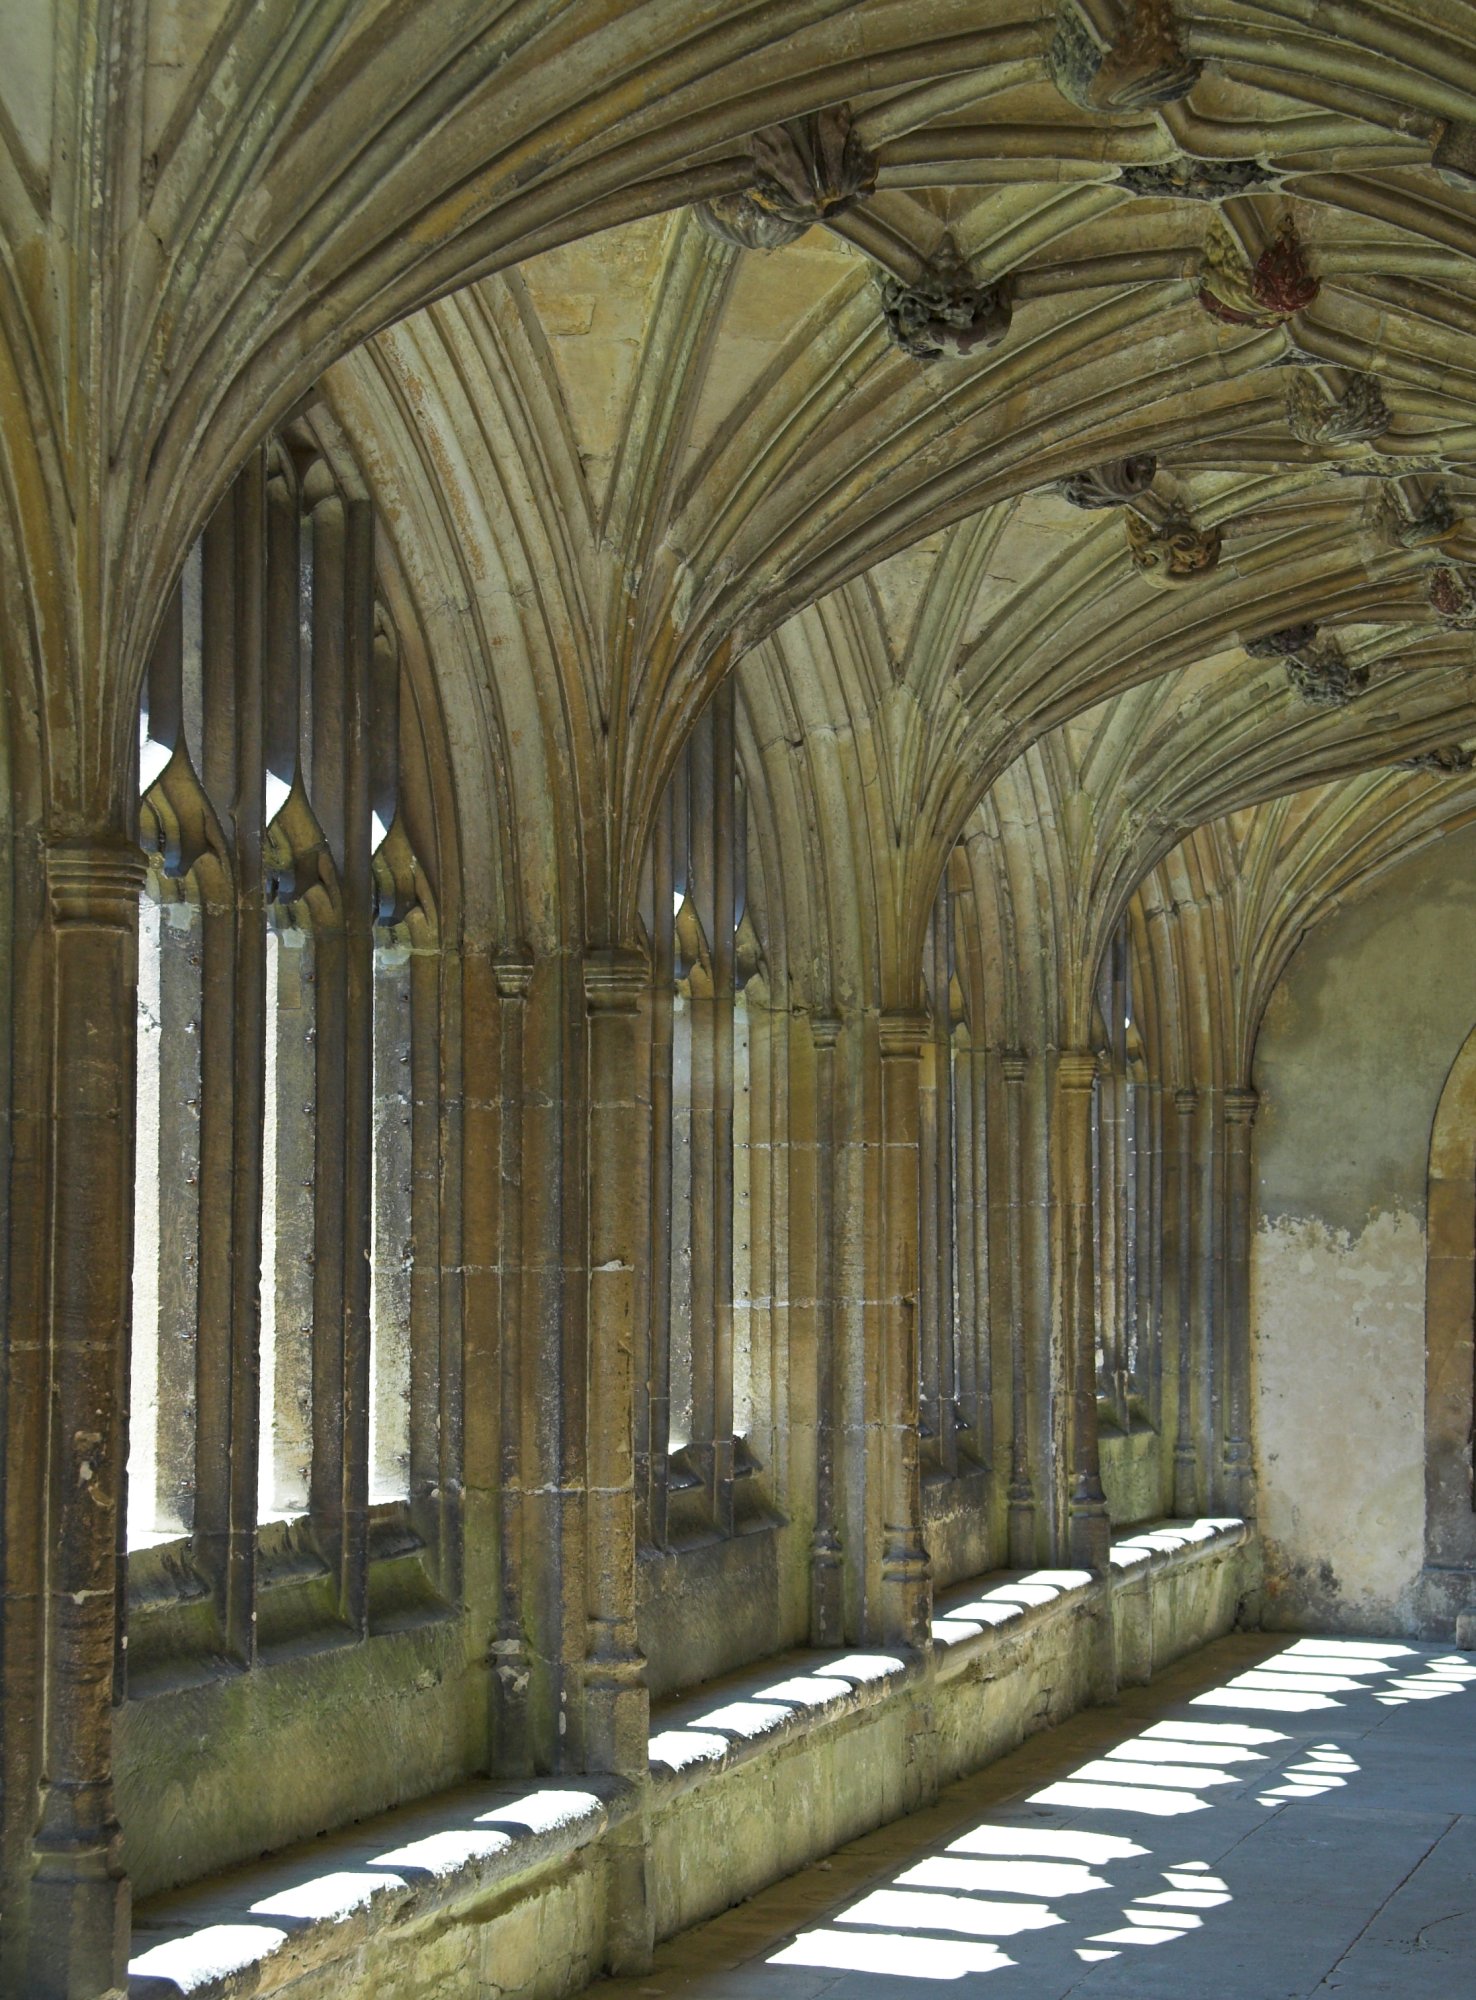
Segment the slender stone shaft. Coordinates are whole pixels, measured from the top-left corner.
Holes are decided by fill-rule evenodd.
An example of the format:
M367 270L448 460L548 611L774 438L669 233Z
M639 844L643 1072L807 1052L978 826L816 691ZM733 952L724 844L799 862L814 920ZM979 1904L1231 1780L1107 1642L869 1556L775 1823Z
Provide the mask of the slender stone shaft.
M1110 1527L1099 1467L1094 1309L1093 1233L1091 1206L1092 1093L1097 1064L1089 1050L1063 1050L1058 1058L1056 1119L1058 1200L1061 1208L1062 1266L1058 1281L1063 1323L1063 1358L1070 1394L1070 1485L1068 1505L1068 1550L1071 1563L1095 1572L1106 1571Z
M1175 1181L1175 1278L1177 1313L1177 1416L1173 1481L1173 1510L1179 1518L1190 1518L1198 1509L1199 1469L1194 1439L1191 1384L1192 1376L1193 1127L1198 1095L1192 1088L1176 1090L1177 1135Z
M85 2000L125 1991L129 1910L111 1775L112 1707L118 1661L132 1206L130 1184L136 991L136 933L143 860L135 846L105 838L53 848L47 857L52 1123L46 1214L49 1271L42 1330L50 1388L44 1479L46 1538L43 1770L30 1895L28 1993L36 2000Z
M646 1770L649 1703L636 1631L636 1556L633 1358L637 1263L646 1242L643 1109L637 1085L641 999L647 976L645 959L633 949L590 953L584 967L588 1030L588 1220L587 1639L584 1679L585 1758L588 1768L643 1779Z
M1249 1289L1250 1223L1253 1182L1252 1131L1259 1100L1256 1091L1243 1086L1225 1093L1226 1167L1226 1387L1223 1471L1225 1504L1234 1512L1251 1519L1255 1512L1254 1470L1250 1439L1250 1312Z
M919 1233L919 1124L922 1044L928 1028L925 1016L904 1013L884 1015L880 1027L883 1166L882 1312L875 1317L882 1334L882 1352L874 1358L882 1388L882 1418L874 1446L885 1454L880 1484L883 1512L879 1610L882 1638L924 1651L929 1643L931 1612L930 1566L923 1541L919 1447L917 1312Z
M1008 1561L1015 1568L1030 1568L1036 1560L1036 1513L1031 1458L1029 1358L1026 1330L1023 1207L1023 1097L1030 1061L1023 1050L1005 1050L1001 1057L1005 1105L1006 1256L1009 1308L1011 1387L1011 1453L1008 1498Z

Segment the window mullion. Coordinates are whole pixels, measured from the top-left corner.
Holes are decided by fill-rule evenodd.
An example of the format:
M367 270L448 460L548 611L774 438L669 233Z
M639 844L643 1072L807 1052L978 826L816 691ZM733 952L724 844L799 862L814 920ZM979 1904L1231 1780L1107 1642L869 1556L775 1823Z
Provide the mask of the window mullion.
M734 683L730 674L721 685L713 701L713 1018L712 1077L713 1099L712 1168L713 1286L712 1299L713 1441L712 1500L715 1523L724 1534L732 1531L734 1458L733 1239L734 1157L735 851Z
M261 660L263 465L259 457L249 465L205 532L200 661L204 723L202 763L214 809L228 833L229 858L202 871L204 946L202 1065L199 1491L196 1540L197 1561L211 1589L224 1651L245 1664L254 1656L258 1297L261 1223L262 1101L265 999L264 892L262 875Z
M655 1546L666 1542L671 1396L672 1253L675 946L675 908L672 787L668 787L657 815L653 841L652 884L653 928L651 1071L650 1087L652 1128L649 1377L650 1488L648 1533Z

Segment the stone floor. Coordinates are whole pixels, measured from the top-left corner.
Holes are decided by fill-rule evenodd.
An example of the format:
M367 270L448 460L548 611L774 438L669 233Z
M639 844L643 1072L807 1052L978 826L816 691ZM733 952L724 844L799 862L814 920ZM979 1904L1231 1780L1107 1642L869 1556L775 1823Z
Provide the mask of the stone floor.
M1110 1707L1088 1711L944 1794L935 1806L883 1829L662 1947L650 1974L591 1987L587 2000L923 2000L928 1993L1048 2000L1069 1994L1156 2000L1278 2000L1337 1994L1344 2000L1460 2000L1476 1992L1476 1655L1390 1642L1246 1637L1221 1642Z

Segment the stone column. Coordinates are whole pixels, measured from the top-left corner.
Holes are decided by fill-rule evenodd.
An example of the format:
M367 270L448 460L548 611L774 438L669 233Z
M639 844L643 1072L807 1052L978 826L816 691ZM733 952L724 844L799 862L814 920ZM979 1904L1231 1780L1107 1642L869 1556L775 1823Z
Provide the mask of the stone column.
M930 1646L931 1606L930 1564L923 1540L919 1448L918 1283L920 1216L920 1115L921 1053L929 1023L923 1014L893 1013L881 1017L882 1206L880 1352L872 1357L880 1390L880 1419L871 1448L884 1454L879 1483L882 1511L879 1623L881 1639L923 1651Z
M1062 1267L1058 1279L1062 1324L1062 1359L1069 1388L1070 1482L1068 1504L1068 1553L1072 1564L1099 1574L1107 1569L1110 1527L1099 1467L1094 1308L1093 1225L1091 1202L1092 1134L1092 1093L1097 1067L1095 1057L1087 1050L1061 1050L1056 1069L1056 1198L1060 1206Z
M1225 1429L1223 1463L1224 1501L1229 1510L1248 1519L1255 1517L1256 1503L1250 1435L1251 1358L1249 1272L1253 1186L1252 1131L1258 1103L1257 1092L1248 1086L1226 1091L1224 1101L1226 1133L1226 1286Z
M45 859L49 910L51 1141L46 1194L47 1284L40 1328L49 1393L42 1477L45 1515L44 1702L42 1778L30 1890L28 1994L35 2000L89 2000L125 1991L130 1901L122 1869L111 1777L112 1716L122 1603L127 1359L131 1277L132 1147L138 904L145 863L131 843L107 839L52 848Z
M1011 1447L1008 1498L1008 1563L1013 1568L1033 1568L1036 1558L1036 1509L1031 1467L1029 1375L1025 1305L1024 1225L1023 1100L1029 1062L1024 1050L1008 1049L1001 1052L1005 1116L1005 1206L1011 1370Z
M585 1759L587 1768L642 1780L646 1774L649 1706L636 1630L636 1533L634 1467L634 1351L638 1261L647 1241L644 1119L638 1081L641 1060L639 1003L648 978L645 959L634 949L592 952L584 961L588 1048L588 1314L586 1648L583 1689Z
M1173 1510L1179 1518L1193 1518L1198 1511L1199 1469L1192 1420L1192 1349L1193 1151L1193 1123L1199 1097L1193 1087L1176 1090L1174 1101L1177 1116L1174 1227L1175 1280L1177 1329L1177 1416L1173 1479Z
M526 1420L530 1399L530 1343L523 1288L523 1112L526 1093L524 1043L527 996L533 973L532 954L510 951L497 956L492 967L498 999L500 1108L498 1197L499 1273L498 1387L501 1420L497 1442L500 1496L499 1564L494 1697L494 1770L501 1775L525 1775L534 1769L532 1665L525 1626L524 1594L530 1583L525 1558L530 1455L534 1455ZM537 1710L546 1714L554 1704L547 1688Z
M815 1371L815 1525L811 1543L810 1642L818 1648L842 1644L844 1635L844 1588L842 1544L839 1531L836 1462L838 1424L837 1381L836 1250L834 1228L835 1144L835 1051L841 1023L836 1016L816 1015L809 1021L815 1056L815 1276L814 1309Z

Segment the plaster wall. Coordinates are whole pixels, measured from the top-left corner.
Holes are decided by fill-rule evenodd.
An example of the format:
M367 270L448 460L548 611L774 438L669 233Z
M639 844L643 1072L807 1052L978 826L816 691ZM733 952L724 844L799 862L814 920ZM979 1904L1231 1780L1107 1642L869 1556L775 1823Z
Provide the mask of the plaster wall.
M1325 921L1302 943L1272 997L1256 1048L1255 1077L1261 1096L1256 1155L1259 1208L1251 1265L1259 1508L1266 1552L1266 1623L1387 1633L1418 1628L1424 1530L1426 1188L1431 1128L1446 1078L1476 1015L1476 834L1466 830L1385 875L1370 893Z

